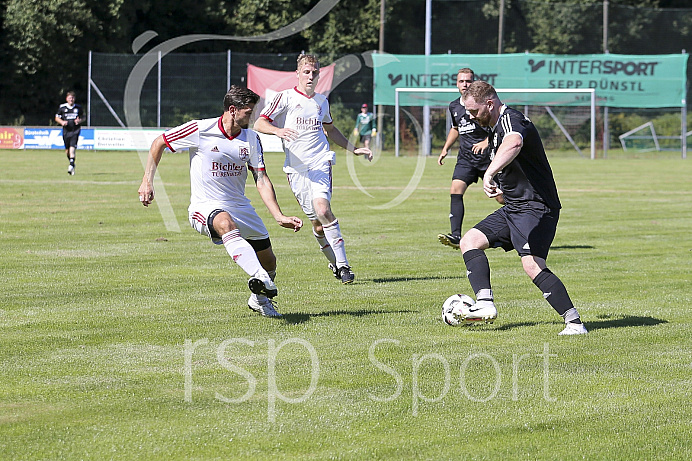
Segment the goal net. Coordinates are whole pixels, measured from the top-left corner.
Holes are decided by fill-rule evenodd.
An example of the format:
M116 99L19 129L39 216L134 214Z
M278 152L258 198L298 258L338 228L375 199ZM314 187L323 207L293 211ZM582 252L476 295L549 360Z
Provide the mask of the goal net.
M595 89L504 89L496 88L502 102L519 110L529 117L539 130L546 150L557 151L575 151L581 156L595 158L596 142L596 98ZM410 151L412 142L427 145L423 140L441 139L443 143L451 123L448 108L449 102L459 96L458 88L396 88L395 93L395 152L398 157L403 150ZM427 156L433 152L423 152Z

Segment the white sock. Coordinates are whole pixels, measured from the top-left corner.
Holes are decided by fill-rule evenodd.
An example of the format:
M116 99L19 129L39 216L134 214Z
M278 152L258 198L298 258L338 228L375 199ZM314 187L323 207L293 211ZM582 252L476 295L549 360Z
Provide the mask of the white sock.
M336 266L340 268L348 264L345 251L344 241L342 237L338 220L334 220L333 222L323 226L325 236L331 246L336 262Z
M262 267L252 246L244 239L240 236L240 231L236 229L227 233L222 236L223 243L228 253L232 258L246 273L252 277L256 277L263 280L269 279L269 275Z
M313 234L317 240L320 246L322 252L332 265L336 265L336 260L334 252L327 239L325 235L320 236L313 230Z
M484 300L492 302L494 301L493 294L491 289L480 289L476 295L476 299L477 301L482 300Z
M267 297L263 295L259 295L252 293L250 297L251 300L260 303L260 304L263 303L267 298ZM248 300L248 304L250 301L250 300Z

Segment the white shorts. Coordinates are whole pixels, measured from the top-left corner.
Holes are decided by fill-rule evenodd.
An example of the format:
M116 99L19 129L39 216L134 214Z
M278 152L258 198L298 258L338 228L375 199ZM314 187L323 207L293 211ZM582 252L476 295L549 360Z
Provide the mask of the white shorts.
M332 193L332 167L331 163L327 163L318 168L313 168L303 172L295 172L287 173L287 177L292 191L303 211L310 220L316 220L317 218L312 201L317 198L323 198L330 202Z
M216 210L220 210L228 212L238 228L242 237L247 240L257 240L268 239L269 235L263 222L251 205L240 207L223 207L216 203L210 204L200 204L190 205L189 210L189 221L192 227L201 234L211 238L213 243L217 244L223 244L221 236L217 236L215 232L209 227L208 221L211 214Z

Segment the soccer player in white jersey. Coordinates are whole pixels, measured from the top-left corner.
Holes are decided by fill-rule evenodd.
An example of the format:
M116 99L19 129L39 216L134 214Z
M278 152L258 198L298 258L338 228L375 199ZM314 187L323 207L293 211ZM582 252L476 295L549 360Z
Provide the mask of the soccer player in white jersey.
M297 84L294 88L280 92L267 104L254 124L254 129L263 133L276 135L281 138L286 156L284 167L292 190L302 209L312 223L313 231L322 251L329 261L329 266L335 277L345 284L352 283L355 277L347 259L339 223L331 209L330 203L332 192L332 166L335 162L335 152L330 149L329 140L356 155L366 156L371 162L373 155L369 148L355 148L333 124L327 98L315 90L319 76L319 62L315 56L302 54L297 59Z
M201 234L210 237L214 244L223 244L230 256L250 277L248 285L252 293L247 305L253 310L267 317L280 317L271 299L278 293L273 281L276 273L276 260L266 228L245 194L245 186L248 169L252 173L261 198L274 218L280 226L298 231L302 226L302 221L296 217L287 217L280 210L273 186L265 170L262 147L256 132L247 129L252 111L260 96L248 89L233 85L224 98L224 112L221 117L202 120L194 120L167 131L154 140L151 147L144 176L139 191L139 199L147 207L154 199L153 177L166 147L173 151L189 148L190 162L191 202L188 210L190 225Z

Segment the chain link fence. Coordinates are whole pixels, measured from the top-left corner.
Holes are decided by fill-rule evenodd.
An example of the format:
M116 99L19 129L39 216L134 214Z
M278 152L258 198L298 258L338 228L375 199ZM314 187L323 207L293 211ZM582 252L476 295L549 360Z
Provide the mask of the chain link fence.
M139 100L142 125L146 127L172 127L195 118L205 118L220 115L223 110L222 100L230 84L246 85L248 64L276 70L295 71L297 54L289 55L270 55L228 52L218 53L172 53L161 56L160 69L156 66L146 77ZM125 88L131 71L144 55L135 55L100 53L91 53L89 112L89 125L94 126L125 126L124 102ZM330 100L336 110L352 111L354 119L362 103L372 101L372 70L363 63L360 70L339 84L331 93Z

